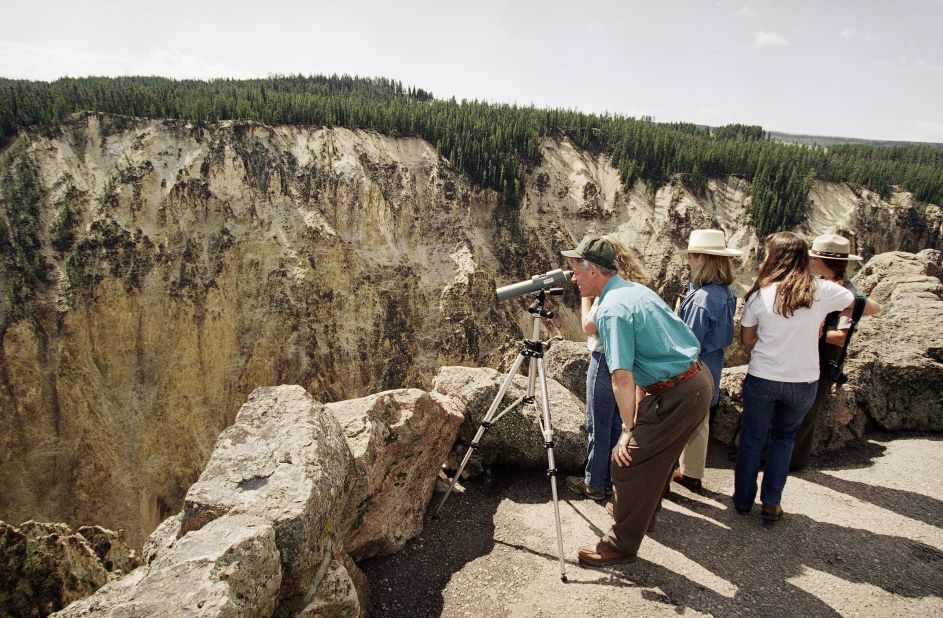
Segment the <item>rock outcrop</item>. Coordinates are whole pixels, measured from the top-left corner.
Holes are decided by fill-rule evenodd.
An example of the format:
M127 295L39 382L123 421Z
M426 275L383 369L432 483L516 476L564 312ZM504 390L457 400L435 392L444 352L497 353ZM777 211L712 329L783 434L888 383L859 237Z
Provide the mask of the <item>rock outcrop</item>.
M108 582L121 577L135 568L139 561L137 554L127 546L121 533L97 527L82 527L76 533L64 524L52 524L29 521L16 527L0 521L0 614L14 616L45 616L77 600L87 596Z
M558 382L585 403L587 374L589 367L590 355L585 343L570 341L554 341L544 356L548 378Z
M856 403L878 426L890 430L943 430L943 282L940 275L943 256L939 251L928 250L915 254L896 252L874 256L854 278L855 285L882 305L884 313L877 319L863 320L849 349L847 372Z
M505 465L526 468L547 468L547 454L541 429L541 418L534 404L520 403L505 415L499 418L483 437L471 461L474 465L473 470L478 466ZM434 388L437 392L459 398L464 404L467 416L459 431L460 441L453 456L453 462L461 459L493 402L506 376L492 369L460 367L442 367L434 379ZM575 470L583 464L586 454L585 413L583 404L566 388L554 380L547 379L548 401L553 432L555 463L560 470ZM497 411L498 414L518 399L527 395L528 383L524 376L518 375L513 378ZM535 379L535 401L540 402L540 381Z
M366 398L323 406L297 385L256 389L238 414L234 425L221 434L205 471L187 493L184 511L162 522L144 546L145 565L57 614L64 617L101 615L286 616L359 616L364 613L367 581L351 559L395 551L419 532L439 469L463 419L463 405L457 399L416 389L386 392Z
M406 542L421 532L425 511L433 492L437 472L447 457L464 417L464 407L458 399L434 392L428 393L414 388L387 392L360 399L328 404L326 408L340 424L354 460L356 479L346 487L346 507L337 524L350 555L356 560L400 551Z

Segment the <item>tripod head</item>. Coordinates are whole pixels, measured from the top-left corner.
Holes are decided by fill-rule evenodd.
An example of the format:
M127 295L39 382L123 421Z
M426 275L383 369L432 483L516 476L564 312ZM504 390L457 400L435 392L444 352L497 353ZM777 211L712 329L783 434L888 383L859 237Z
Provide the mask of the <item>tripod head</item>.
M535 299L533 303L528 308L528 312L532 314L536 319L541 318L546 318L551 319L556 316L553 311L545 310L546 295L557 296L563 295L564 291L563 288L551 288L549 289L542 289L534 293Z

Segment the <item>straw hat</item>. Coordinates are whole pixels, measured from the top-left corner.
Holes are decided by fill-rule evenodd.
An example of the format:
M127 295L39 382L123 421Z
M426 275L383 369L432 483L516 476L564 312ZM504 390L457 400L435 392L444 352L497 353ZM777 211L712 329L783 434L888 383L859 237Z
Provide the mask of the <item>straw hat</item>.
M825 234L817 237L813 240L812 247L809 252L810 257L815 257L825 259L853 261L863 261L862 257L850 254L850 244L849 240L841 236L833 234Z
M743 253L739 250L727 248L723 231L710 229L698 229L692 231L689 238L688 248L680 252L686 254L690 253L714 255L730 257L738 257Z

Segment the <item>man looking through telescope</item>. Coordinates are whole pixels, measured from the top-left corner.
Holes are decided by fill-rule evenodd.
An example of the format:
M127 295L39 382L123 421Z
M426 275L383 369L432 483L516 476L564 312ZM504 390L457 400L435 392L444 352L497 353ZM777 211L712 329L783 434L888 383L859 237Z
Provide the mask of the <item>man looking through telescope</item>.
M713 389L711 377L698 361L700 345L694 334L653 291L643 285L624 280L616 272L614 248L610 242L598 236L586 235L575 249L561 252L569 260L573 272L572 281L578 285L581 296L600 296L596 316L597 333L603 345L617 405L625 430L611 453L611 473L614 493L613 526L597 543L579 548L578 557L582 565L599 566L634 561L644 535L655 523L655 515L678 458L687 440L708 413Z

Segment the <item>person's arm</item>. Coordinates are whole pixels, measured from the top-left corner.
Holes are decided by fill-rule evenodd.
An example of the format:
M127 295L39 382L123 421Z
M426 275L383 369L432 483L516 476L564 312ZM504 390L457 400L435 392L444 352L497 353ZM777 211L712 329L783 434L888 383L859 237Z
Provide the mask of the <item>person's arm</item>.
M741 323L740 334L740 342L748 353L751 352L758 340L758 325L748 326L743 326Z
M826 338L826 343L843 348L847 335L847 329L831 329L827 331Z
M707 309L702 306L694 306L682 312L681 318L687 324L694 334L703 348L703 344L708 334L713 328L712 319Z
M636 410L637 406L636 387L633 373L625 369L615 369L611 375L612 387L624 428L632 429L635 425ZM628 449L630 434L624 430L612 452L612 461L623 468L631 463L631 458Z
M867 298L863 311L862 316L871 316L878 315L882 310L881 306L876 302L869 298Z
M598 331L592 315L591 310L593 302L593 297L581 297L581 320L582 330L585 335L594 335Z

